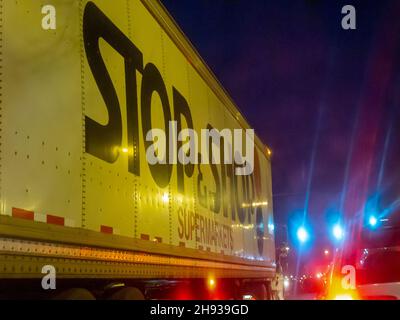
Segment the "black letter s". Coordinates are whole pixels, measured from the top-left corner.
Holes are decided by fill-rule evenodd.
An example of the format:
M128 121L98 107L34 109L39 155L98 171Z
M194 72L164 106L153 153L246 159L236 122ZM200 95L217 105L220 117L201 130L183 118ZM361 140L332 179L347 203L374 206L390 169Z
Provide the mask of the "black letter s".
M102 96L108 111L109 120L107 125L103 125L86 116L85 117L86 152L107 162L112 163L116 161L119 155L119 150L122 140L122 124L120 107L117 94L100 52L99 43L100 36L103 38L118 51L115 47L112 39L115 35L117 29L107 17L90 1L85 8L83 20L83 30L84 44L88 62L99 90Z

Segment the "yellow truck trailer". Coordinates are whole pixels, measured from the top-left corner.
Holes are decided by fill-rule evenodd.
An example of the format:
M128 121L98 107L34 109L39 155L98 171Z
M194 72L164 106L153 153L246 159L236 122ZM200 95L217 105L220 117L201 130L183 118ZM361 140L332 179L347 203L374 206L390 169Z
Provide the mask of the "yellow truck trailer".
M229 96L160 2L152 0L26 0L14 1L2 0L0 4L1 23L0 88L0 297L33 297L137 299L142 298L273 298L271 286L276 270L273 225L270 158L269 151L255 135L254 142L254 169L250 175L235 175L235 164L183 164L179 162L151 165L146 157L146 130L167 127L172 120L179 129L190 128L196 131L207 128L250 129L248 124ZM171 145L180 143L168 140Z

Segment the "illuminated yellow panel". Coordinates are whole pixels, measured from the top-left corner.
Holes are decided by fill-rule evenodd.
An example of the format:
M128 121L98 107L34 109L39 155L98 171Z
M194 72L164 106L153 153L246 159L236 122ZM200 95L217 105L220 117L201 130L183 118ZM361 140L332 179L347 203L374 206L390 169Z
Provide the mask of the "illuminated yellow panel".
M218 229L215 236L216 238L212 248L214 252L223 252L226 254L231 254L232 249L231 244L233 245L231 238L233 234L233 229L231 225L232 217L231 212L226 211L227 217L224 216L224 196L229 195L227 190L223 191L223 179L227 179L222 174L222 170L221 157L218 164L214 164L213 166L209 165L207 169L211 173L211 177L208 183L208 186L212 195L210 205L212 206L210 218L212 218ZM208 122L212 128L219 131L225 128L224 117L224 107L214 93L210 90L208 90ZM213 155L214 159L217 159L218 155L217 154Z
M178 158L177 164L174 167L170 181L171 201L170 213L171 217L171 243L177 246L183 246L187 248L196 248L195 211L195 187L194 182L195 172L190 179L185 172L188 168L188 166L181 165ZM178 125L177 132L188 128L188 123L191 119L186 119L184 111L188 106L191 112L193 111L190 85L188 81L188 63L186 58L179 50L167 34L163 31L163 47L165 59L165 68L166 72L165 81L170 96L171 106L171 112ZM178 144L174 142L174 153L178 154ZM196 121L192 114L192 121ZM179 113L179 117L175 116Z
M214 220L214 215L209 208L211 204L210 195L210 188L213 182L211 171L209 165L197 164L194 169L192 184L194 196L194 204L195 212L194 219L196 245L199 250L213 250L213 245L211 224ZM189 63L187 68L190 92L190 103L192 116L193 120L194 128L198 136L198 147L201 148L201 129L206 129L209 122L208 109L208 89L204 82Z
M104 40L100 38L99 45L100 51L118 97L122 121L122 146L113 146L113 152L119 155L115 163L108 163L88 153L84 154L84 169L83 184L84 188L82 217L83 227L100 232L103 226L113 229L113 233L128 236L134 236L135 192L135 177L128 172L128 154L133 150L129 150L127 142L126 99L124 58ZM86 59L85 58L84 71L84 112L86 116L103 125L108 124L109 116L105 103L100 93ZM127 34L128 30L128 22L125 5L114 6L110 1L96 1L99 8L104 11L111 20L118 21L118 28ZM128 148L128 153L123 152L122 148Z
M262 156L263 152L259 149L258 151L260 162L261 171L262 191L262 201L267 203L267 205L263 206L263 211L266 241L264 242L264 246L263 257L267 263L272 263L275 261L275 252L274 233L275 225L274 227L273 208L272 187L271 168L271 164L266 158Z
M1 102L1 203L1 213L10 215L13 207L26 209L34 212L42 221L49 214L64 218L69 224L79 227L81 223L81 170L82 130L80 76L80 60L78 2L72 1L53 1L61 13L58 17L56 30L43 30L41 24L42 17L41 10L42 6L40 1L3 1L2 45L1 62L2 95Z
M234 220L231 219L232 232L233 236L233 246L232 253L234 256L245 257L246 248L244 246L244 242L243 238L244 236L243 225L240 221L238 215L238 210L242 210L243 205L246 205L242 199L243 193L236 185L234 179L227 179L227 183L226 185L229 202L228 211L230 215L234 214ZM238 127L237 122L231 114L226 114L224 121L226 127L232 130Z
M166 75L165 70L165 58L163 57L162 30L153 17L140 1L137 0L133 1L128 1L118 0L124 3L128 3L129 12L128 13L130 29L129 36L135 45L143 53L144 65L150 62L156 65L163 77L163 79ZM115 0L112 5L116 6Z
M142 127L139 125L140 147L140 179L138 179L138 188L139 196L137 205L136 228L135 234L137 238L147 239L151 241L160 241L164 243L170 243L170 218L171 194L169 186L161 187L156 184L151 173L147 162L144 141L147 133L143 133ZM150 63L156 67L162 78L165 84L166 75L164 66L163 47L161 28L150 14L139 1L130 1L129 6L130 38L133 42L143 54L143 67ZM151 111L151 116L152 128L162 129L164 131L169 129L165 127L163 110L160 98L157 93L153 93ZM141 91L142 77L137 71L138 87L138 97L141 97ZM139 102L139 119L142 115L141 106ZM171 89L166 87L167 93ZM169 96L169 104L171 100Z

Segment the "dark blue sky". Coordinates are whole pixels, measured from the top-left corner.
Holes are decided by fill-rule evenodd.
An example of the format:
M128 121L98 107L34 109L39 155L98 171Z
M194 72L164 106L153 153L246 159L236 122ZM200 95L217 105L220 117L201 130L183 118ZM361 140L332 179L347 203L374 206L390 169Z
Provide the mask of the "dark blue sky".
M399 27L400 7L396 1L334 1L312 0L247 1L241 0L195 0L191 1L163 0L164 4L233 98L258 135L273 151L273 185L275 220L280 223L288 223L288 219L295 219L297 213L306 211L318 238L327 239L326 227L332 214L341 210L341 198L346 208L349 199L342 199L347 167L349 183L361 172L375 177L382 159L375 155L382 150L388 126L399 114L398 98L399 50ZM353 4L357 11L357 30L346 31L341 28L341 8L347 4ZM394 130L391 134L389 158L399 160L399 133ZM370 117L376 117L377 123L369 137ZM374 178L367 180L368 187L367 197L373 191ZM367 162L358 168L354 163L358 159ZM355 147L354 156L348 155ZM363 149L370 153L361 155Z

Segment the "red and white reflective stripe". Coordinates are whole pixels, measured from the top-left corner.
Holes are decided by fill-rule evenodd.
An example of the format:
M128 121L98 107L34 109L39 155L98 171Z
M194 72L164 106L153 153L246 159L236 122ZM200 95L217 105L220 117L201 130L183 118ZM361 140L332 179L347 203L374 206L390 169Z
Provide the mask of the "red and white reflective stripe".
M146 234L141 234L140 238L141 240L152 241L160 243L162 243L162 237L156 236L152 238L151 239L150 235Z
M74 221L71 219L69 219L51 214L44 214L37 212L32 211L19 208L12 207L12 217L39 222L50 224L63 226L74 227L75 225Z
M150 236L147 234L141 234L141 239L144 240L150 240Z
M12 216L16 218L19 218L29 220L34 220L34 213L33 211L23 210L25 209L15 208L13 206L12 211Z
M17 218L50 224L55 225L70 227L80 227L76 225L74 220L66 218L52 214L45 214L38 212L23 209L14 207L12 207L11 214L12 217ZM100 225L99 230L102 233L114 235L120 235L120 230L110 226L104 225ZM147 234L141 234L141 239L155 242L162 243L162 237L157 236L151 237Z
M52 215L47 215L46 220L47 223L50 224L59 225L64 226L65 224L65 219L62 217L60 217Z
M34 220L38 222L48 223L47 222L47 218L46 214L37 213L36 211L35 215Z
M154 241L160 243L162 243L162 238L160 237L154 237Z
M120 235L120 230L116 228L110 226L104 225L100 225L100 232L105 234L116 235Z
M105 226L106 225L101 225L100 228L100 232L108 234L113 234L113 227Z

